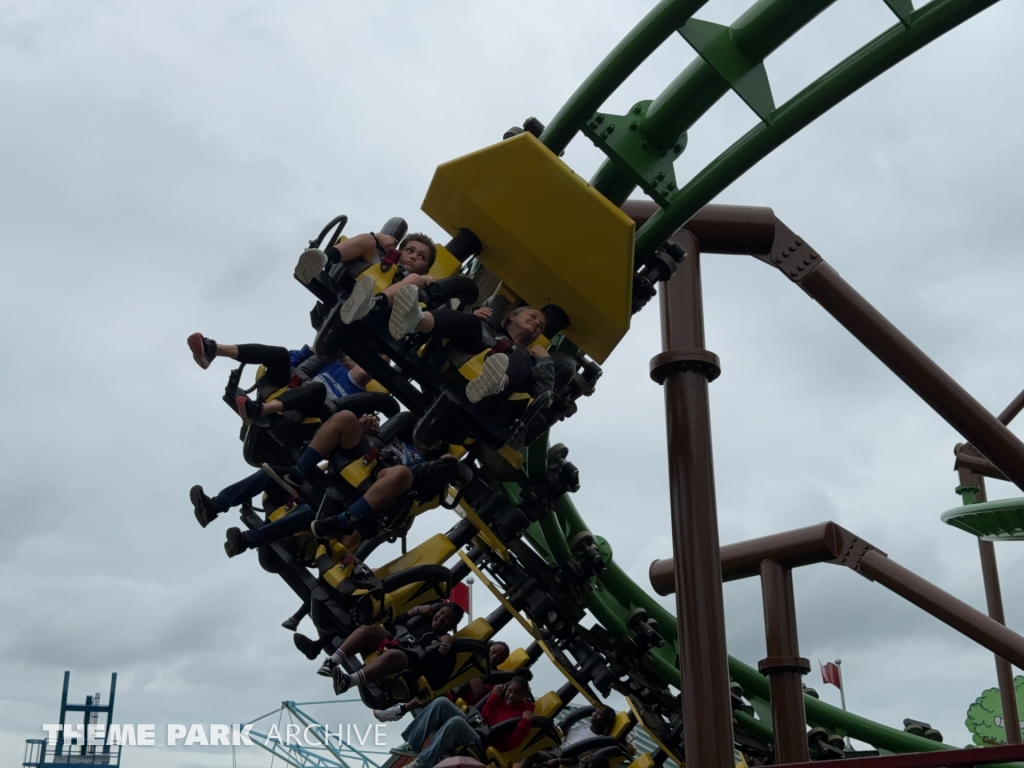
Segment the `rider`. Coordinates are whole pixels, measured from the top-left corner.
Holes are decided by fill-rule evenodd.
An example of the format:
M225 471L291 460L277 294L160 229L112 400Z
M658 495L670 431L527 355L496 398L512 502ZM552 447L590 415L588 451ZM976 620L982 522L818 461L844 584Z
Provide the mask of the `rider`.
M449 454L433 459L431 453L399 435L382 450L382 458L388 460L386 467L379 464L372 484L362 496L341 513L324 517L311 524L312 534L318 538L328 538L386 509L410 489L415 490L417 501L429 501L458 479L466 482L470 480L469 470ZM361 458L371 450L364 434L376 432L377 423L352 420L352 415L340 412L327 420L314 436L294 467L289 469L264 465L264 470L291 494L296 494L308 472L334 450L340 449L343 456L352 459ZM363 530L348 534L356 544L360 540L367 526L363 524ZM367 424L372 426L371 430L366 429Z
M353 684L362 685L377 678L420 666L423 650L437 642L440 656L446 656L451 652L452 632L464 615L464 610L455 603L444 602L414 607L396 624L403 629L398 639L381 625L364 625L356 628L318 670L318 674L333 677L335 695L341 695ZM352 675L345 672L342 663L355 653L368 654L379 650L375 658Z
M430 703L403 733L409 748L418 752L418 758L407 764L406 768L432 768L448 751L457 746L467 746L483 758L483 745L479 734L470 724L466 716L459 707L446 698L440 697ZM507 752L518 747L531 727L534 714L534 704L530 699L529 683L522 677L516 676L506 685L495 686L480 711L484 721L490 726L514 718L520 718L511 734L492 745L501 752ZM429 746L424 746L428 736L431 740Z
M460 688L448 692L445 697L454 702L460 698L468 704L473 705L486 698L495 686L484 682L483 677L476 677ZM383 722L391 722L399 720L409 711L423 706L422 702L415 698L407 702L402 702L382 710L377 709L373 710L374 717ZM503 641L497 640L489 643L488 654L488 671L493 672L498 670L500 666L510 655L509 646Z
M393 338L401 339L414 331L449 340L456 350L469 354L477 354L491 348L492 352L486 359L481 374L467 385L466 394L470 403L477 403L486 397L502 392L528 391L533 386L550 386L554 378L553 367L548 350L535 343L544 331L546 320L542 310L526 306L515 309L502 321L502 331L495 331L485 322L494 312L488 307L481 307L469 314L445 308L424 312L419 305L418 291L411 285L397 291L388 328Z
M307 344L300 350L289 350L283 347L258 344L221 344L197 332L186 338L196 364L206 370L216 357L225 357L246 364L256 364L265 366L265 379L278 389L296 384L273 401L265 403L254 401L243 395L236 397L236 406L244 422L287 410L300 410L326 419L330 413L329 402L345 396L363 392L372 379L366 371L357 365L350 368L335 360L325 360L316 356ZM292 375L296 368L297 378Z

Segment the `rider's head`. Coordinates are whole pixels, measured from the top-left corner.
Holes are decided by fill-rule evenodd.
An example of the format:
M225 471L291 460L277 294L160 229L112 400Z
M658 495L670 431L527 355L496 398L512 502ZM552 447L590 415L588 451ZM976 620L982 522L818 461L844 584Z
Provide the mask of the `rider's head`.
M521 346L528 346L534 343L544 331L546 320L542 311L536 308L524 306L516 309L509 313L503 321L503 326L513 341Z
M523 701L528 699L530 695L529 683L524 677L516 676L505 686L504 693L504 698L506 703L510 706L514 706Z
M503 641L493 641L489 646L489 666L491 670L494 670L508 658L510 654L509 646Z
M458 624L464 614L464 610L456 604L452 603L444 603L436 611L432 619L432 628L435 632L442 633L446 633L455 628Z
M413 274L426 275L435 262L437 253L436 246L433 240L425 234L419 233L410 233L401 243L399 247L400 255L398 261L400 267Z
M591 731L596 735L606 735L614 721L615 717L615 713L612 708L603 706L597 708L591 716Z

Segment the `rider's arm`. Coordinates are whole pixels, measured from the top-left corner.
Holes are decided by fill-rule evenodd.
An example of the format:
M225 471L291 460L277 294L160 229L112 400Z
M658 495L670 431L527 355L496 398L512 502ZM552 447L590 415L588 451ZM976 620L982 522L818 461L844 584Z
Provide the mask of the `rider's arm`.
M338 243L333 247L338 253L341 262L346 262L361 258L366 261L372 261L378 247L386 250L394 246L396 242L394 238L383 234L368 233L355 236Z

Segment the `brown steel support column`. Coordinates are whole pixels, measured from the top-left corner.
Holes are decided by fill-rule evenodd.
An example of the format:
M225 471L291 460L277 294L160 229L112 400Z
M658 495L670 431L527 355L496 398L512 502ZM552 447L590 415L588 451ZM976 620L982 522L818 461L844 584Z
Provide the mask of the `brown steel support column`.
M775 736L775 758L777 763L796 763L809 761L803 693L802 676L811 670L809 661L799 656L796 613L791 569L771 560L764 560L760 566L767 653L768 657L758 663L759 671L769 676L772 719Z
M998 684L1000 690L1007 744L1018 744L1022 743L1019 717L1011 663L997 654L995 658ZM978 539L989 617L1001 624L1005 625L999 578L993 542Z
M994 657L1003 712L1005 737L1008 744L1018 744L1022 743L1018 708L1011 663L997 654ZM979 551L989 617L1005 626L1005 620L994 542L978 539ZM961 470L961 484L975 484L978 488L976 496L979 502L988 501L984 478ZM998 418L1002 423L1007 424L1020 410L1019 403L1023 397L1019 395Z
M689 252L670 281L663 285L660 292L663 352L651 360L651 377L664 385L668 442L669 476L680 648L685 761L692 768L734 768L733 737L716 503L713 471L708 384L719 372L717 357L705 350L698 242L686 232L677 234L677 239Z
M817 261L800 280L799 285L955 429L972 443L1015 484L1024 491L1024 444L843 279L837 272L815 255Z

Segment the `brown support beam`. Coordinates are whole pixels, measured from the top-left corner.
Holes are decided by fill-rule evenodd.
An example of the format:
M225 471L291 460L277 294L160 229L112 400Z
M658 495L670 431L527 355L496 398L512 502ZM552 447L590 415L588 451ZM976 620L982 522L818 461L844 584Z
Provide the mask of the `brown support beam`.
M690 232L699 242L702 253L745 255L770 252L775 236L775 214L771 208L764 207L711 204L698 211L678 232ZM627 200L621 209L634 220L638 229L661 208L650 200Z
M815 525L723 546L720 557L723 581L731 581L759 575L761 563L767 559L777 561L788 568L792 568L817 563L838 561L843 554L871 546L834 522L826 522ZM652 586L659 595L669 595L675 591L675 569L673 559L655 560L650 567L649 573Z
M660 289L663 352L651 360L651 377L664 385L668 443L669 477L676 584L685 755L688 764L702 768L734 768L733 737L715 491L713 471L708 384L720 371L716 356L705 350L700 272L700 247L695 238L676 235L688 254L671 280Z
M954 449L956 458L954 469L958 471L966 470L975 475L1002 480L1009 480L996 466L979 454L969 443L957 443ZM960 483L971 485L978 484L973 480Z
M761 562L770 559L790 568L824 561L846 566L889 589L1016 666L1024 667L1024 638L1003 625L888 558L885 554L850 532L832 522L731 545L721 549L722 574L737 579L752 576L760 572ZM665 574L672 572L672 561L661 560L651 564L651 583L660 594L669 594L672 590L665 590ZM758 569L751 571L751 563L756 560ZM676 581L680 572L676 569Z
M791 232L792 240L789 246L807 251L815 257L813 262L794 275L803 289L956 430L971 442L1015 484L1024 491L1024 444L856 291L833 269ZM780 247L778 236L773 251ZM792 268L803 267L802 262Z
M809 661L799 656L796 612L791 570L772 560L764 560L760 566L767 653L768 657L759 662L759 671L769 676L775 755L777 763L809 762L806 721L803 699L802 676L811 670Z
M857 570L864 576L888 588L996 654L1008 660L1016 666L1024 666L1024 638L1001 624L876 551L867 551L861 559Z

